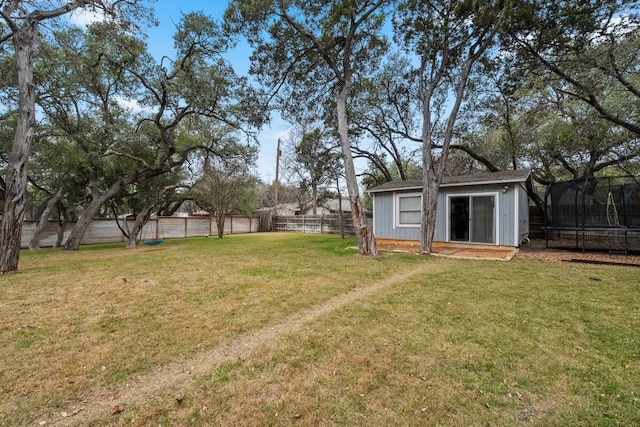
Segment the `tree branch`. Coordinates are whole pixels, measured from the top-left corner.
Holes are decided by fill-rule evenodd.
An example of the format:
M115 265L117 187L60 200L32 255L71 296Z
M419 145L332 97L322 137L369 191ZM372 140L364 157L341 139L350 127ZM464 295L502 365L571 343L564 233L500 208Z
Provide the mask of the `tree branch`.
M516 42L522 46L542 64L546 68L550 71L555 74L580 91L581 93L560 89L561 92L580 100L592 106L603 118L624 128L640 136L640 126L633 124L606 110L599 102L597 98L590 89L556 65L545 58L527 41L516 38Z

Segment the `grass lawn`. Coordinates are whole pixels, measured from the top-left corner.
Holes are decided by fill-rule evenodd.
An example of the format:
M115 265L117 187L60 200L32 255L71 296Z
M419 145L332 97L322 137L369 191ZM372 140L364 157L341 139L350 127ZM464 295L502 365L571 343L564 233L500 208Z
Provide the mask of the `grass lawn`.
M163 245L125 250L122 245L90 246L72 254L50 249L21 253L20 272L0 277L0 425L101 425L174 426L230 425L505 426L595 426L640 425L640 269L627 267L543 263L518 259L508 262L451 259L394 254L364 259L348 248L355 242L328 235L288 234L254 234L166 241Z

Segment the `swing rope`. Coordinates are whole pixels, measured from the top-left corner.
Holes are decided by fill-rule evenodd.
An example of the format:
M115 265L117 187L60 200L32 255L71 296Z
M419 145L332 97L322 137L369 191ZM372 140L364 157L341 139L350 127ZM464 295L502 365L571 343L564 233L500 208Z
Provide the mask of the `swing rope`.
M159 217L156 217L156 235L158 235L157 231L159 226L160 235L161 237L157 239L143 241L143 244L151 246L152 245L157 245L163 243L165 240L161 222ZM149 231L148 227L147 231ZM148 222L147 225L148 226Z
M619 220L619 216L618 213L613 194L610 190L607 197L607 220L610 227L614 226L617 227L621 227Z

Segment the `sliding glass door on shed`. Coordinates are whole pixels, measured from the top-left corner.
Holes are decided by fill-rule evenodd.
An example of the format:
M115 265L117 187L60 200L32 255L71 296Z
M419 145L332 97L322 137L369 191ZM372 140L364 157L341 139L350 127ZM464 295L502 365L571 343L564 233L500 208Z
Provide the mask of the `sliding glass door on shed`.
M496 244L496 195L450 195L449 200L449 240L453 242L460 242L490 244Z

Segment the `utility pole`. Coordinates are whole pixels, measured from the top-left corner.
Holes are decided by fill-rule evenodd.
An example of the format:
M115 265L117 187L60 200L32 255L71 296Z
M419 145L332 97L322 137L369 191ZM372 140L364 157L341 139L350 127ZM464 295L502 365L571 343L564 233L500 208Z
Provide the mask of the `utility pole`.
M275 180L274 187L274 197L275 201L274 208L274 218L278 213L278 198L279 176L279 159L281 155L281 150L280 148L281 144L281 140L282 139L278 138L277 143L276 166Z

